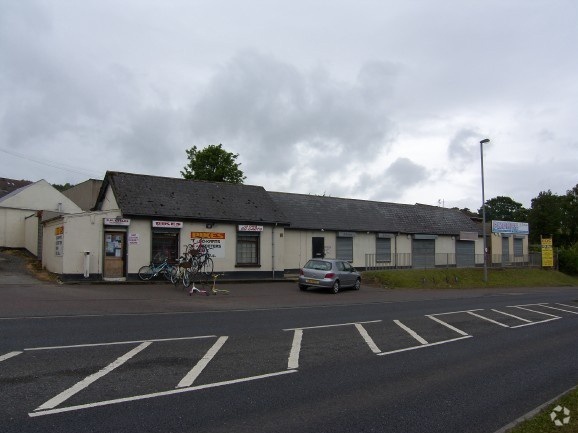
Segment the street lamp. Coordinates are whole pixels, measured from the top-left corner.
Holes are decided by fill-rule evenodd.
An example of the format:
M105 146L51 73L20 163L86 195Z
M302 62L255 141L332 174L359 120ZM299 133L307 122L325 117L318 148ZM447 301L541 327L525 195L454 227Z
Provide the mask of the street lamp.
M486 284L488 280L487 269L487 261L486 228L486 223L485 202L484 179L483 147L484 144L491 141L487 138L480 141L481 165L482 194L482 206L483 228L483 261L484 273L483 280Z

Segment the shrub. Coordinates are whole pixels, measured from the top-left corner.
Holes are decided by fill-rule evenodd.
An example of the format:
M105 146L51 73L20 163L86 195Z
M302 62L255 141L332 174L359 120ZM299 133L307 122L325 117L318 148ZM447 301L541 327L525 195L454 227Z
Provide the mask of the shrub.
M560 248L558 258L559 270L567 274L574 275L578 275L578 243L576 243L570 247Z

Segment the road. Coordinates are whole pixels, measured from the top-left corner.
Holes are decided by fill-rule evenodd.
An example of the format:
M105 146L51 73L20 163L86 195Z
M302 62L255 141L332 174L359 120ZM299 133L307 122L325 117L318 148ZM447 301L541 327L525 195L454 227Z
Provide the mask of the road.
M401 291L394 293L373 288L344 292L336 296L314 291L302 293L292 284L230 285L231 295L193 297L165 285L87 286L0 283L0 420L3 432L329 432L493 432L578 383L578 288L473 291Z

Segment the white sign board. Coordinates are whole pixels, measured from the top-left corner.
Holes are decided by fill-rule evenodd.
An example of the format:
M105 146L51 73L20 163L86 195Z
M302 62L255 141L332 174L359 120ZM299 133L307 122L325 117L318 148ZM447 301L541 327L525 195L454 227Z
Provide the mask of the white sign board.
M104 218L104 223L105 225L116 226L129 226L131 221L130 219L120 218Z
M263 226L255 225L239 225L238 227L238 231L251 232L261 232L265 229L264 228Z
M157 228L175 228L179 229L183 227L183 222L177 221L157 221L153 220L152 223L152 227Z

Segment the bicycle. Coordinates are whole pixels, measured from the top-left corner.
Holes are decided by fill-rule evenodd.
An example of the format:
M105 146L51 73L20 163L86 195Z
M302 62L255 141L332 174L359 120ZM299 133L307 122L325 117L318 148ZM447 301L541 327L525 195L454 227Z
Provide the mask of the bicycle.
M149 265L142 266L138 271L138 275L141 280L146 281L150 280L155 277L159 275L163 275L166 280L171 280L171 275L173 271L173 266L168 263L168 258L165 258L161 263L155 264L153 260Z
M201 278L208 278L213 274L214 264L209 251L203 244L201 238L198 242L194 240L192 244L186 245L185 253L186 257L190 257L192 278L193 281L197 275Z

